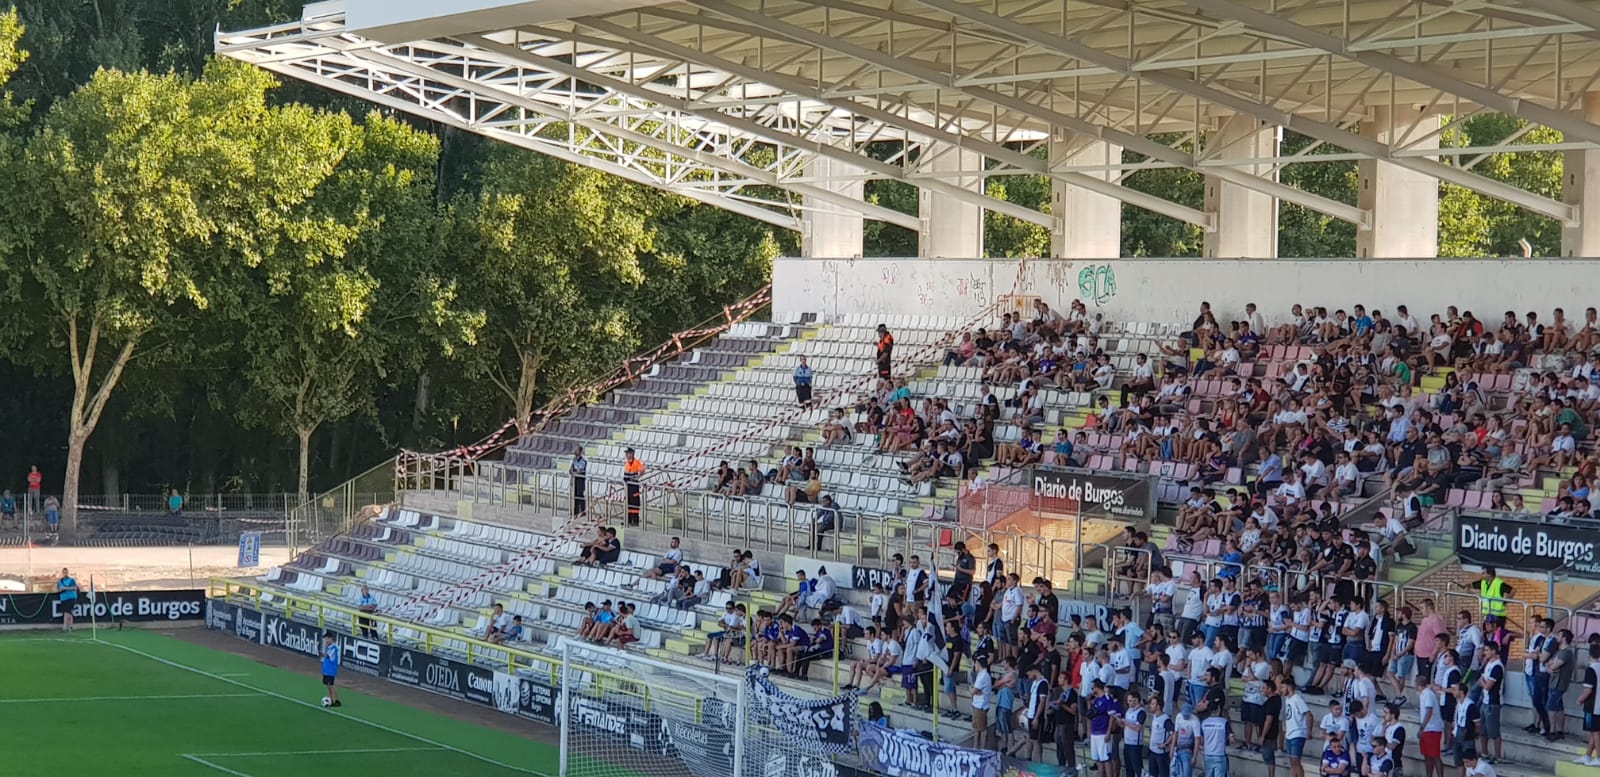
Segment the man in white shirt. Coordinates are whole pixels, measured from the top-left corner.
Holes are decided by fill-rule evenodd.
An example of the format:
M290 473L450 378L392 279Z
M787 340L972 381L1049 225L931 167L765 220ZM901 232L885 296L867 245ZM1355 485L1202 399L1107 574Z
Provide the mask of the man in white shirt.
M988 711L990 704L990 697L993 690L993 681L988 669L989 661L981 657L974 660L976 671L971 684L972 728L974 732L974 748L986 749L989 730Z
M647 580L665 579L675 574L678 568L683 562L684 555L680 547L680 539L676 537L671 537L669 550L664 554L660 563L640 576L640 580ZM625 587L632 588L638 583L630 583Z
M1019 619L1026 602L1026 597L1020 586L1020 576L1014 572L1007 576L1007 587L1001 597L1000 621L995 627L995 634L1000 646L1000 652L1003 657L1010 658L1014 657L1017 650L1018 628Z
M828 573L825 567L819 567L813 590L804 598L803 605L808 608L818 610L822 609L824 605L837 596L837 586L835 581Z
M1191 641L1196 645L1188 654L1188 686L1187 695L1189 706L1197 705L1209 687L1207 673L1212 666L1214 655L1204 644L1204 634L1196 630Z
M1299 693L1292 678L1286 678L1278 685L1278 693L1282 698L1281 719L1286 748L1289 758L1291 777L1304 777L1302 758L1306 741L1309 737L1312 721L1308 704Z

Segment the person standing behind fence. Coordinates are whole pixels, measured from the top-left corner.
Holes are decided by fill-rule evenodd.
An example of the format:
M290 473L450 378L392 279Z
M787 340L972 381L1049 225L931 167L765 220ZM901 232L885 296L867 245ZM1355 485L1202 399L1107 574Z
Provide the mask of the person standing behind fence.
M587 484L586 477L588 463L584 455L584 449L580 446L575 449L574 458L569 467L572 492L572 516L580 516L586 511L587 503Z
M362 584L358 604L358 609L363 615L357 618L360 636L371 638L375 638L377 634L370 616L377 612L378 606L376 598L372 593L367 585Z
M794 369L793 377L798 405L805 408L810 405L812 396L813 372L805 356L800 356L798 366Z
M41 510L42 474L36 465L32 465L27 476L27 490L25 508L25 512L29 514L38 514Z
M170 514L174 516L181 516L184 500L178 490L173 488L167 501Z
M625 448L624 479L626 493L628 526L640 526L642 501L641 484L645 471L645 465L640 459L636 458L634 448Z

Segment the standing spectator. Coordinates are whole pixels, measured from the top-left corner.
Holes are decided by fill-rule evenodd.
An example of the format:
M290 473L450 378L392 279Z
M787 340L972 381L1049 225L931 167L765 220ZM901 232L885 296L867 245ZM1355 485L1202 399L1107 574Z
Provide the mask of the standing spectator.
M1570 630L1563 629L1556 633L1555 649L1545 654L1554 656L1544 665L1549 677L1546 707L1550 720L1550 731L1544 737L1550 741L1559 741L1565 738L1564 697L1573 677L1576 661L1575 652L1572 645L1573 635Z
M579 446L575 450L574 458L569 467L572 492L572 516L580 516L586 511L587 503L587 483L586 479L588 462L585 457L583 447Z
M1230 724L1225 711L1217 711L1213 714L1208 715L1200 722L1200 736L1197 740L1195 747L1197 754L1203 756L1206 777L1227 777L1230 773L1230 760L1226 749L1230 739Z
M59 503L56 497L52 495L44 500L43 508L48 529L52 541L58 539L60 518Z
M1588 648L1589 663L1585 670L1584 682L1585 690L1579 700L1584 714L1584 728L1587 733L1586 749L1584 755L1574 759L1574 763L1589 766L1600 766L1600 645L1591 642Z
M1489 745L1493 745L1494 761L1503 760L1503 741L1500 728L1500 714L1503 701L1503 688L1506 677L1506 669L1499 655L1499 646L1492 641L1480 648L1482 669L1478 682L1482 689L1480 714L1479 751L1486 755L1491 752Z
M1544 655L1548 648L1553 646L1553 635L1554 621L1550 618L1536 619L1536 631L1528 637L1523 669L1525 684L1536 715L1535 721L1524 728L1526 732L1543 734L1549 731L1548 715L1544 704L1540 703L1547 695L1549 676L1543 671Z
M378 606L376 598L372 593L368 585L362 584L357 608L363 615L358 617L359 635L368 638L375 638L377 634L370 616L377 613Z
M172 516L177 516L181 515L184 501L178 490L174 488L167 500L169 512Z
M625 451L624 476L627 504L627 519L630 526L640 526L642 501L641 482L645 472L645 465L640 459L636 458L634 449L628 447Z
M25 513L30 514L36 514L40 512L41 506L42 474L36 465L32 465L27 476L27 491Z
M876 344L876 360L878 376L884 379L891 378L891 371L892 353L894 345L894 338L885 324L879 324L876 330L878 338Z
M812 397L813 372L805 356L800 356L798 366L794 369L793 377L798 405L802 407L809 407Z
M70 573L64 566L57 584L58 597L63 615L63 632L73 632L74 620L73 609L77 602L79 589L77 581Z
M11 491L7 488L0 496L0 524L17 524L16 514L17 508L16 500ZM18 528L22 528L19 524Z
M1294 681L1291 677L1284 677L1277 690L1282 698L1281 711L1284 739L1289 760L1291 777L1304 777L1303 755L1305 745L1312 727L1312 720L1309 707L1298 691Z

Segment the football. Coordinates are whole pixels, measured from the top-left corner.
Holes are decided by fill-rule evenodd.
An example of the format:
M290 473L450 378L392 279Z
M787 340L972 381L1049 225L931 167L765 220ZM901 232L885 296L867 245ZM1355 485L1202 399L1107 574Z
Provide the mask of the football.
M330 707L332 703L331 698L327 697L323 697L321 700L321 705L324 707Z

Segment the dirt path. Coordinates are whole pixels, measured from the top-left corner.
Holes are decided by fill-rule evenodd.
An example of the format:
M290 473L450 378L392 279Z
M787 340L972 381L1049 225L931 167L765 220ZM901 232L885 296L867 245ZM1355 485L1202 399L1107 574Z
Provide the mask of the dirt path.
M288 562L289 554L287 548L262 548L260 568L244 569L237 567L237 548L214 546L187 547L8 547L0 548L0 575L26 580L37 585L52 586L59 571L66 566L86 587L92 575L96 585L109 589L130 590L206 587L211 577L238 577L264 574L267 568Z
M341 674L340 685L366 694L480 726L512 734L529 740L556 747L560 741L558 729L537 722L520 719L480 705L459 701L354 672ZM272 667L283 669L307 677L309 687L318 676L318 666L314 661L297 657L281 649L248 642L226 633L198 627L175 629L170 632L176 638L208 648L246 657Z

